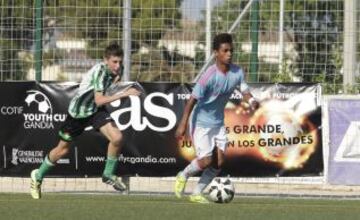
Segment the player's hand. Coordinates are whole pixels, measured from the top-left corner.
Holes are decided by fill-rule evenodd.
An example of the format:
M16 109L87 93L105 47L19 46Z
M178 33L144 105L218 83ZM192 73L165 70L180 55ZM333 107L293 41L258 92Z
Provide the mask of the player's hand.
M256 111L260 106L260 104L256 99L252 98L249 100L249 104L252 111Z
M132 88L130 88L126 90L126 93L129 97L130 95L133 96L139 96L141 93L142 92L137 89L130 87Z
M255 101L250 104L252 111L256 111L260 106L260 103L256 101Z

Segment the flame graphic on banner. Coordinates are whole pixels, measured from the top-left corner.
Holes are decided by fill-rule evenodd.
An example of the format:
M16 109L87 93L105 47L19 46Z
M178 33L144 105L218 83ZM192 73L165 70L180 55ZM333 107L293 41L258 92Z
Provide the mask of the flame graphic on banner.
M318 131L315 125L304 115L297 115L295 111L284 104L284 102L277 100L270 100L263 103L261 107L253 115L249 109L249 105L243 102L238 105L229 102L225 110L225 126L227 130L228 146L226 152L226 157L239 157L243 156L252 157L260 161L270 162L283 169L289 170L301 168L315 151L318 141ZM188 161L190 161L195 158L195 151L190 137L178 140L179 154Z
M249 115L245 105L231 106L225 110L225 126L229 128L228 138L229 144L226 154L229 157L239 156L244 155L251 156L260 160L274 162L284 169L292 169L301 168L303 165L315 151L318 141L317 129L311 121L304 116L299 116L292 110L284 106L283 102L275 100L271 100L263 104L261 108L256 111L253 115Z
M195 149L193 145L190 137L186 136L186 137L181 138L177 140L177 143L180 155L185 159L188 161L190 161L194 159L196 155L195 153Z

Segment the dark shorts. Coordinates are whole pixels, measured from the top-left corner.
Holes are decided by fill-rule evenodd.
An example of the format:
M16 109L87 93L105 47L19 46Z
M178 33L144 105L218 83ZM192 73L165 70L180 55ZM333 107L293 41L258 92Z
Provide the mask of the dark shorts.
M86 127L93 126L94 129L98 130L103 126L108 123L113 121L113 120L108 112L103 108L101 108L94 114L93 115L86 118L74 118L70 115L68 114L66 119L59 132L59 137L64 141L68 142L72 141L74 137L79 136L83 132Z

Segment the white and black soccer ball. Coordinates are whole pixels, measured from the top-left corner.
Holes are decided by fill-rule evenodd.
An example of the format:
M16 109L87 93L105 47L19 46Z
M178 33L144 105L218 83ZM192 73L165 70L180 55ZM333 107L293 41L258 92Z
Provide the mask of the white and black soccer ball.
M215 178L210 184L209 194L209 198L214 202L219 203L228 203L232 201L234 197L235 191L234 186L230 180L231 179L225 178Z
M52 107L50 102L47 96L39 91L35 90L30 90L28 91L27 92L27 96L25 100L28 106L32 105L34 102L36 106L37 104L37 110L42 113L45 113L52 112Z

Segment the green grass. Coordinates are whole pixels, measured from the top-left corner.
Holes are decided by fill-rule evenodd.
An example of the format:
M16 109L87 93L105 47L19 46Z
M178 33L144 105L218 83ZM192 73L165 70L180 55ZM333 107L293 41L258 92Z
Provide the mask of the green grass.
M171 196L143 196L103 195L85 195L63 194L50 193L44 194L42 200L32 200L28 194L0 194L0 219L23 220L35 219L39 220L62 219L88 220L95 219L114 219L118 220L123 219L164 219L168 220L183 219L230 219L273 220L304 219L318 220L344 219L348 220L353 219L360 219L360 201L354 200L328 200L298 199L266 198L237 198L229 204L192 204L185 199L179 200Z

